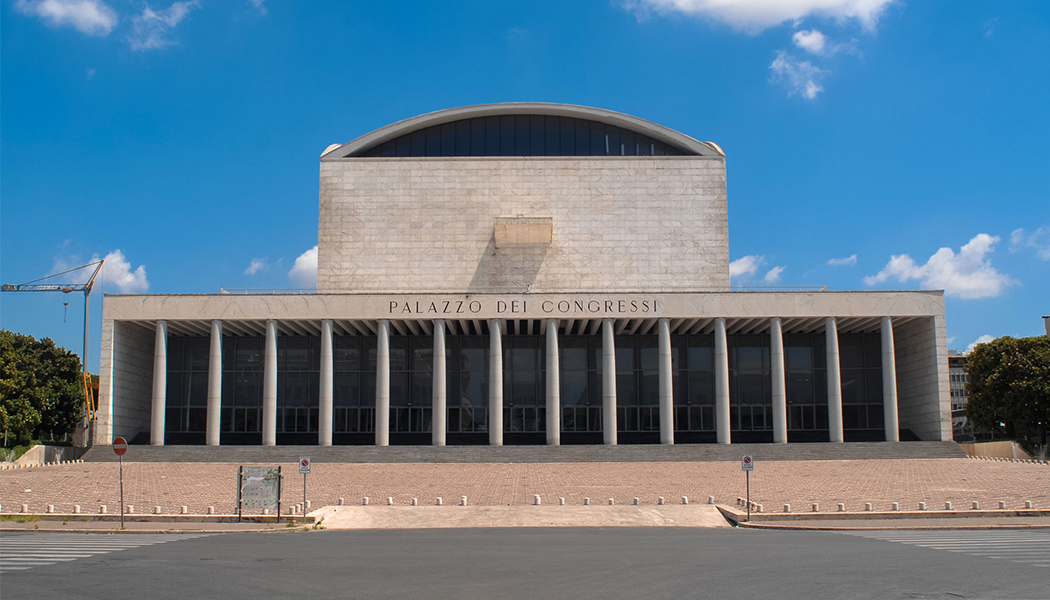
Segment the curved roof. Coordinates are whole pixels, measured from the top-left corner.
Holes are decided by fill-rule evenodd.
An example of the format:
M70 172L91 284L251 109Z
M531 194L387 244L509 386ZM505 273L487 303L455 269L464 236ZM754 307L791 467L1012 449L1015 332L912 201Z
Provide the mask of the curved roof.
M473 118L513 115L556 116L589 120L629 130L644 135L680 150L684 154L702 156L725 157L720 148L712 142L701 142L672 129L632 116L608 110L575 105L550 103L498 103L452 108L429 113L403 120L368 133L346 144L330 146L321 156L322 160L334 160L357 157L377 146L405 135L437 125Z

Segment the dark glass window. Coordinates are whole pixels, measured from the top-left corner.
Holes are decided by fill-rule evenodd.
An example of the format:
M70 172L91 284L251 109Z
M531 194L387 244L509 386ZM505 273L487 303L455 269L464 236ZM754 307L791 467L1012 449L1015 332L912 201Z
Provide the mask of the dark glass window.
M204 432L206 428L206 415L210 341L210 337L195 337L169 336L167 350L166 401L165 428L166 432Z
M381 156L411 157L438 156L610 156L633 155L683 155L688 153L629 130L584 119L531 115L507 115L501 116L466 119L415 131L359 152L358 156L376 157Z

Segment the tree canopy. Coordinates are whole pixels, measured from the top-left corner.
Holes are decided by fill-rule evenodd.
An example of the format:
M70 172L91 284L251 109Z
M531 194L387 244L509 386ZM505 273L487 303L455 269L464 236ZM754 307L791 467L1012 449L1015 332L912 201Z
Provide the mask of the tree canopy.
M5 330L0 330L0 426L13 443L26 443L34 439L61 439L74 431L80 419L84 401L80 356L57 346L50 338L39 339Z
M1047 441L1047 430L1050 423L1050 337L1013 338L1006 336L977 346L969 356L966 367L969 380L967 387L969 394L967 413L976 426L997 430L1031 448L1036 444L1046 447Z

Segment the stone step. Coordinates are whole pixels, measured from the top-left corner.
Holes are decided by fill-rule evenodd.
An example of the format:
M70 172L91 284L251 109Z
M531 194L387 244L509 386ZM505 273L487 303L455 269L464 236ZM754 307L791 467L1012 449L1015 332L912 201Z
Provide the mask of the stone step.
M165 446L131 445L123 457L125 461L140 462L296 463L300 457L309 456L314 462L341 463L529 463L560 462L688 462L739 461L743 454L752 454L756 463L760 461L965 458L966 454L956 442L850 442L852 443L744 444L721 445L713 444L581 446L392 446L380 448L372 446L215 446ZM118 458L109 446L95 446L82 457L85 462L116 462Z

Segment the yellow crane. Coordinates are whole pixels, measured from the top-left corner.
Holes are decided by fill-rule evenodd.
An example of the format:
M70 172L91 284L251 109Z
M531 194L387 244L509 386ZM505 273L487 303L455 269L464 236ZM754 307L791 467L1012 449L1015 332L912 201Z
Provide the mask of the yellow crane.
M90 294L96 277L102 269L104 258L94 262L22 284L3 284L2 292L61 292L67 294L79 291L84 292L84 325L82 363L82 380L89 422L97 419L97 409L96 400L92 392L92 387L88 370L88 346ZM95 267L85 283L59 283L47 282L61 276L85 269Z

